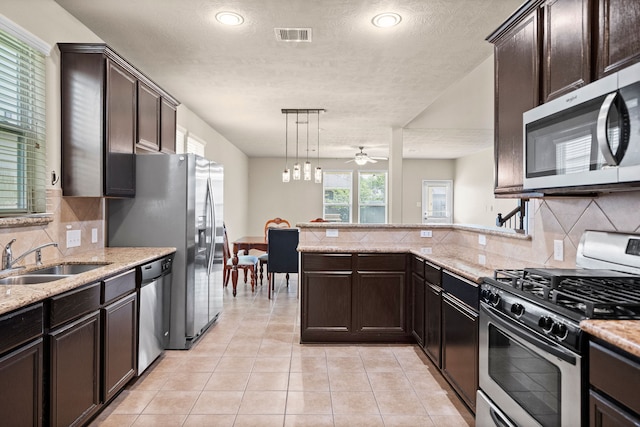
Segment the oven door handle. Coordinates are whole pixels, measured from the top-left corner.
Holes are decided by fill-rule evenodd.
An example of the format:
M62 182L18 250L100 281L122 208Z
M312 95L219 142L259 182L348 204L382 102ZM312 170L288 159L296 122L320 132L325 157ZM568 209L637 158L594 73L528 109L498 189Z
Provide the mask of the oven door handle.
M530 344L558 357L568 363L576 366L576 357L564 350L558 345L554 343L544 341L530 334L526 333L507 322L498 313L494 313L492 309L481 303L480 309L488 316L490 320L496 324L502 329L504 329L517 336Z

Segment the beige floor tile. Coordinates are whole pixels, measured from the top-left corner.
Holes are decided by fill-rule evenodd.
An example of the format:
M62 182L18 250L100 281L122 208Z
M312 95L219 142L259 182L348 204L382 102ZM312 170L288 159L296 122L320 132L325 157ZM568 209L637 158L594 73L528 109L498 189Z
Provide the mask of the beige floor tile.
M288 391L330 391L328 374L323 373L309 372L304 373L300 372L291 372L289 375Z
M149 367L147 372L146 372L139 378L133 383L127 386L128 389L135 390L160 390L164 384L172 374L171 372L163 372L152 370Z
M416 393L420 401L429 415L431 416L436 415L457 415L460 413L455 404L460 404L457 396L452 393L449 393L445 391L429 392L422 390L418 390Z
M429 372L425 373L420 371L405 371L407 377L413 387L416 391L433 392L438 392L443 391L443 387L448 387L445 383L444 378L439 381Z
M223 356L217 366L215 372L251 372L253 368L255 362L255 358L251 357L231 357Z
M165 391L161 390L156 394L143 411L143 414L188 414L199 396L200 392L194 391Z
M385 425L381 416L377 414L335 414L334 417L334 423L335 427L384 427ZM420 426L418 423L411 427L416 427Z
M113 414L140 414L156 395L158 391L136 390L124 390L109 406L109 408Z
M287 391L289 376L287 372L252 372L250 375L246 390L281 391Z
M420 401L414 392L410 390L405 390L401 392L394 390L387 390L383 391L373 391L381 414L412 415L426 415L425 410Z
M186 361L186 358L178 357L169 357L161 356L157 363L153 368L154 372L158 373L161 372L179 372L183 369L183 365Z
M370 357L362 357L363 364L367 372L401 372L402 368L396 359L394 355L381 355L377 357L372 356Z
M293 358L292 356L291 363L291 372L320 372L327 373L327 359L324 357L299 357Z
M328 345L324 346L324 350L328 358L329 357L360 357L359 349L357 346L335 345Z
M284 422L284 415L264 415L242 414L238 414L235 421L234 427L282 427Z
M393 390L411 390L412 388L411 384L403 372L369 372L367 375L370 381L371 387L374 391Z
M287 393L286 391L245 391L238 413L241 414L284 414L285 412L286 397Z
M243 397L243 392L235 391L205 391L200 394L190 414L236 414L237 412Z
M173 375L164 383L161 390L171 390L194 391L201 391L210 378L211 373L207 372L181 372L181 373Z
M331 392L340 391L360 391L371 392L372 390L367 374L364 372L349 372L348 374L338 371L330 372L328 376Z
M209 414L205 415L197 414L190 414L186 419L182 427L233 427L236 416L234 415L215 415Z
M289 391L287 396L286 409L286 414L332 414L331 397L330 392Z
M472 417L463 417L458 414L454 415L432 415L431 418L435 426L440 427L470 427L474 426L474 422Z
M259 341L247 340L243 338L234 338L228 345L224 354L225 357L254 357L257 355L260 345Z
M248 372L214 372L207 383L204 387L204 390L236 391L245 391L250 373Z
M380 414L373 392L331 392L332 404L334 414Z
M350 372L364 372L364 366L362 360L359 356L357 357L335 357L327 356L327 365L329 372L344 372L342 373Z
M139 416L133 424L134 427L177 427L182 425L187 416L183 414L167 414L163 415L153 414L144 414Z
M253 368L252 372L290 372L291 357L262 357L259 355L256 359Z
M111 414L108 416L100 416L95 419L90 425L90 427L128 427L132 425L138 417L138 414Z
M285 417L284 427L334 427L334 422L332 415L308 415L294 414L290 415L288 413Z
M326 357L324 346L315 344L304 344L294 343L292 346L292 357Z
M416 415L391 415L386 414L382 415L385 427L414 427L418 426L423 427L440 427L440 424L434 424L433 420L427 415L422 416Z
M184 372L214 372L215 368L220 360L220 356L198 356L194 357L188 357L187 361L184 366Z

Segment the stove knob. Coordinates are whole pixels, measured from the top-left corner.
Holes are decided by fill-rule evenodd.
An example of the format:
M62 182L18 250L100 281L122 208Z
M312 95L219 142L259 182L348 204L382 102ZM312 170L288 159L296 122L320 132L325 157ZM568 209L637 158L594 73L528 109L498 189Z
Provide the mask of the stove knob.
M500 295L496 293L493 293L490 295L489 302L493 307L497 308L499 307L501 303L501 299Z
M555 323L552 329L552 333L561 341L567 338L568 334L568 328L563 324Z
M481 299L487 302L488 302L492 293L490 290L486 289L482 289L481 292Z
M516 303L514 303L511 307L511 313L512 313L518 317L520 317L524 314L525 310L525 308L522 304Z
M551 332L555 323L550 317L546 316L541 316L538 322L538 326L539 326L546 332Z

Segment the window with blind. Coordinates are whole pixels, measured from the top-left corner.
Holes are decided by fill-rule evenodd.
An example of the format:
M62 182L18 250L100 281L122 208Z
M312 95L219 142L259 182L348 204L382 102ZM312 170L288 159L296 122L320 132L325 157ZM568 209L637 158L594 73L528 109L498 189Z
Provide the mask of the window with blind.
M45 186L46 178L45 121L45 56L39 51L0 29L0 216L6 216L45 212L46 208Z

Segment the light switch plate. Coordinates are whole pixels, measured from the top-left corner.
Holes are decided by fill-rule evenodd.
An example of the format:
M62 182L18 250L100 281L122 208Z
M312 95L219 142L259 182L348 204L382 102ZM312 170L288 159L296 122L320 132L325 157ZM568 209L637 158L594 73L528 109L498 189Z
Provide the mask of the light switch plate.
M421 253L424 254L432 254L432 248L430 247L424 247L422 248L421 249Z
M554 260L559 261L563 261L564 256L563 251L563 240L554 240Z
M482 254L478 254L478 263L481 265L485 265L486 263L486 256Z
M92 228L91 231L91 242L93 243L97 243L98 241L98 229L96 228Z
M66 247L68 248L77 247L81 246L81 230L67 230L66 235Z
M479 234L478 237L478 243L481 245L486 245L486 236L482 234Z
M339 235L339 230L337 229L327 229L325 234L327 238L328 237L338 237Z
M432 237L432 231L430 230L421 230L420 232L420 236L423 237L429 238Z

